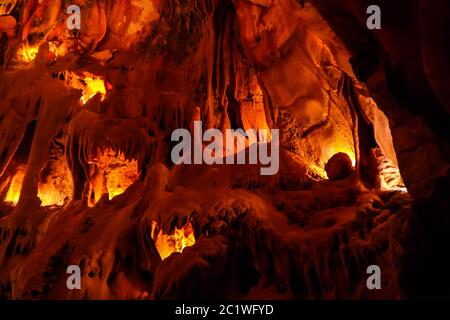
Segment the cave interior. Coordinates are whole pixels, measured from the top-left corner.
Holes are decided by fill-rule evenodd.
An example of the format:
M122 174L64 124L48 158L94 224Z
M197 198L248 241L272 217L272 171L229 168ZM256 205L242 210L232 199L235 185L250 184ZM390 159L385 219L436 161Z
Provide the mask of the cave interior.
M89 0L0 0L0 299L397 299L450 296L450 241L448 235L450 224L450 138L450 38L448 1L282 0ZM182 128L192 132L196 122L201 122L204 130L278 130L279 169L275 175L260 175L261 164L176 164L171 157L173 131ZM366 8L375 2L382 10L382 29L368 30ZM382 290L367 290L367 269L371 264L381 267ZM78 290L67 290L67 266L80 266L82 287ZM248 140L230 156L249 155L252 145ZM68 27L75 17L80 19L80 29ZM79 14L65 10L72 4L82 9ZM264 144L275 146L269 135Z

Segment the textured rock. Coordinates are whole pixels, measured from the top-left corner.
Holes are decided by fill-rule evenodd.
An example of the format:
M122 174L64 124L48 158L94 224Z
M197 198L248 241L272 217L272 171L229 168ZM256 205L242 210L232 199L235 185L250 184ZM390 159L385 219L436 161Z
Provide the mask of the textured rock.
M407 27L395 28L394 9L401 5L386 1L386 28L376 33L365 30L365 1L238 0L234 1L176 0L77 1L82 8L83 29L77 34L65 30L63 1L28 2L15 12L22 26L16 44L3 37L0 51L5 67L0 69L0 199L6 199L13 184L17 201L0 202L0 297L11 299L177 299L208 298L397 299L425 292L434 286L445 296L446 282L439 283L439 271L433 277L433 283L411 288L407 280L439 266L448 266L448 190L449 156L445 85L437 66L441 51L433 38L417 42L408 28L434 32L414 17L418 6L407 6ZM260 177L258 165L174 166L170 159L172 130L191 127L194 120L203 120L204 128L281 129L280 170L276 176ZM366 291L366 266L377 263L383 269L383 291ZM65 267L75 263L82 268L82 291L67 291ZM63 184L64 189L53 203L49 191ZM111 180L121 192L111 192ZM433 5L422 4L429 11Z
M346 154L341 152L334 155L330 158L325 166L325 170L329 179L334 181L335 180L339 180L344 179L350 176L354 172L354 168L351 161L350 157Z
M11 16L0 16L0 33L6 33L9 37L13 37L15 35L17 24L17 22L15 18Z

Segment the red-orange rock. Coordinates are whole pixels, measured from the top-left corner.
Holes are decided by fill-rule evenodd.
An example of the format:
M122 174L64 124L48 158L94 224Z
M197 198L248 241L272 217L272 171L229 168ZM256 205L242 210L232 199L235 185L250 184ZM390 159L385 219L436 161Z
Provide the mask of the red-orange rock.
M354 172L354 168L352 162L350 158L347 154L341 152L332 156L328 161L325 167L325 170L330 180L340 180L348 177Z
M8 37L14 37L16 30L17 22L15 18L11 16L7 15L8 16L0 16L0 33L4 33L4 32L8 34Z

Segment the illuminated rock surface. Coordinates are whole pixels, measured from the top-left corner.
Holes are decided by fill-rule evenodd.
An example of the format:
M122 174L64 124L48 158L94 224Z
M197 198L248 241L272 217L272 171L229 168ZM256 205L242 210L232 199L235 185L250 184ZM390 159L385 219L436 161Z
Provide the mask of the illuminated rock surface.
M437 25L445 20L445 11L420 0L404 10L405 25L397 26L395 12L404 12L390 1L383 1L383 29L376 33L365 29L367 1L346 0L332 1L258 0L165 0L75 1L82 9L82 28L77 32L66 30L64 1L20 1L8 18L1 17L0 55L5 67L0 72L0 215L0 297L10 299L57 299L296 298L352 298L383 299L425 296L431 290L437 296L448 295L449 282L437 271L450 269L449 220L449 140L448 56L440 54L448 49L425 14L416 21L417 12L435 12ZM277 175L261 177L258 165L173 165L170 160L171 134L177 128L191 129L194 121L202 120L205 129L280 129L280 169ZM366 268L374 263L382 268L382 291L366 289ZM82 289L71 291L66 288L66 267L75 264L82 268ZM338 153L346 153L347 173L328 176L325 165ZM12 20L19 21L22 29L11 33ZM423 32L419 42L412 34Z

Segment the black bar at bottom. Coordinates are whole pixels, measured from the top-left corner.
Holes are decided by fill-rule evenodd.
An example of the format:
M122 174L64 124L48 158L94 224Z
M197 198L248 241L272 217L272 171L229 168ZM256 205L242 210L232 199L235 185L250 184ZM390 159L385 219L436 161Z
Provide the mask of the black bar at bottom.
M383 320L397 316L402 319L410 315L418 318L422 312L425 319L434 319L433 315L448 315L448 305L450 300L444 301L412 301L407 301L225 301L220 302L166 301L0 301L0 314L10 314L19 319L21 315L28 315L34 318L38 315L47 316L55 316L59 319L64 319L68 317L91 318L94 314L104 319L109 316L118 317L126 319L153 319L157 320L166 319L255 319L302 319L309 320L326 318L333 319L349 318L362 319L376 319Z

